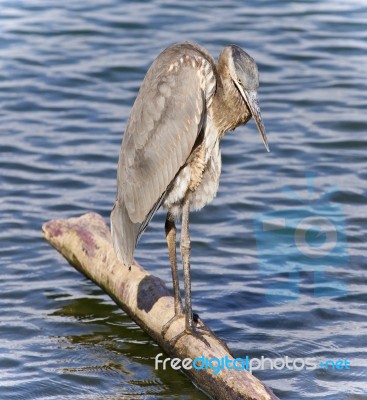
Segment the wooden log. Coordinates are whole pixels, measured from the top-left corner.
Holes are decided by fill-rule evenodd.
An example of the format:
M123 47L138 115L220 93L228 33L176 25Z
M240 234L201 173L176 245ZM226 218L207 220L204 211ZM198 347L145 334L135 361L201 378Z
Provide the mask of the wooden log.
M184 330L184 318L179 319L172 324L164 338L161 333L162 327L174 314L173 298L169 293L164 283L161 279L150 274L135 262L130 270L117 259L113 248L109 229L101 216L95 213L89 213L77 218L73 218L65 220L53 220L44 224L42 228L44 238L54 247L78 270L98 285L151 337L173 358L189 358L193 360L198 357L214 358L232 360L234 359L226 344L210 331L205 337L209 345L191 335L184 335L172 346L168 341ZM212 369L192 369L182 370L193 382L197 386L211 398L218 399L273 400L277 398L270 389L255 377L245 370L225 369L215 375ZM198 325L204 325L201 320Z

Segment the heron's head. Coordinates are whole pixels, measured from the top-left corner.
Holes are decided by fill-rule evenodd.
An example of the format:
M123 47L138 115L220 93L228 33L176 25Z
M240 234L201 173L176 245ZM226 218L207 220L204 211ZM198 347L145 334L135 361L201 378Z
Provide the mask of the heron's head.
M265 147L270 152L267 141L264 124L263 124L259 105L257 97L257 91L259 84L259 75L257 65L253 58L249 55L237 45L231 45L225 48L225 52L227 64L230 76L240 93L248 107L255 121Z

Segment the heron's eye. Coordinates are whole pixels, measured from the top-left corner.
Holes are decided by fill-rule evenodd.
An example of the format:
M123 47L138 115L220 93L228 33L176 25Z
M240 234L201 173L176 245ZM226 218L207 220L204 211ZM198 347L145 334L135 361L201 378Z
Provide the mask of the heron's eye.
M241 86L242 84L242 80L240 79L238 79L238 82Z

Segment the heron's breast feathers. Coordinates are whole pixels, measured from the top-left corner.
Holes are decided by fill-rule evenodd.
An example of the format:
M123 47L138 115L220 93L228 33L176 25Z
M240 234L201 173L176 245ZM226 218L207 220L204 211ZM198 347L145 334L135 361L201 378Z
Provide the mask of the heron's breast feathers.
M206 164L205 161L205 147L202 142L197 148L189 165L190 167L190 176L189 191L190 189L193 193L201 183Z

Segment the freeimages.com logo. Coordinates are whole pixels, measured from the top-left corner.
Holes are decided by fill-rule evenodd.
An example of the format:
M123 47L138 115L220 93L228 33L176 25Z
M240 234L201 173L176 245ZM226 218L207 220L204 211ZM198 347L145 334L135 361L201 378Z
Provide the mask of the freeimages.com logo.
M340 205L331 203L327 200L336 189L334 188L316 200L303 200L297 197L291 189L286 189L287 194L294 198L301 205L286 210L266 212L256 216L254 222L260 273L266 283L265 296L268 301L278 302L291 301L299 298L300 274L305 272L312 275L314 295L316 297L341 295L347 292L347 285L339 279L332 279L327 275L328 269L348 266L348 253L345 229L345 220L343 211ZM313 193L313 176L308 176L308 194L310 199Z

